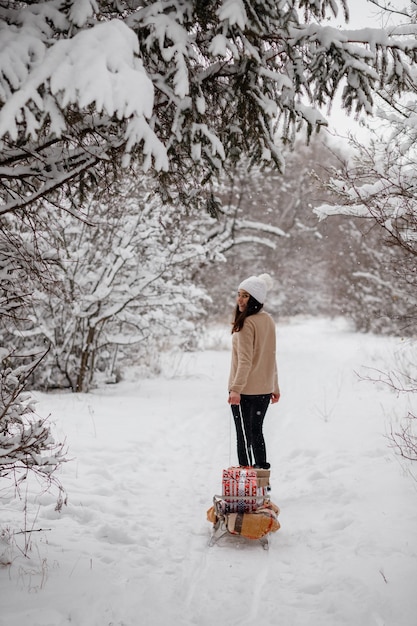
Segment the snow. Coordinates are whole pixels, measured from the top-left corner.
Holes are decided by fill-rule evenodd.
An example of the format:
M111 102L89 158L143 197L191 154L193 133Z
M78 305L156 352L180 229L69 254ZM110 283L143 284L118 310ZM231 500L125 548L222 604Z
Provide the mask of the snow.
M81 27L84 25L88 18L93 16L94 12L98 12L99 9L95 0L72 0L72 4L69 15L71 21L78 26Z
M68 493L68 505L57 513L54 498L34 483L22 488L21 501L3 488L0 557L12 563L0 569L2 596L1 626L63 626L70 623L79 626L163 626L207 626L218 622L231 625L342 626L413 626L416 613L417 537L416 482L391 448L385 434L406 410L410 395L398 399L386 386L358 378L371 373L370 368L389 369L407 346L405 340L355 334L340 320L294 320L279 322L277 329L282 400L267 413L265 431L272 472L272 499L281 507L281 529L271 537L269 551L263 550L257 542L231 541L208 548L211 527L205 515L220 487L222 469L236 462L234 435L226 394L231 342L226 324L208 333L199 352L161 354L161 375L153 379L136 378L132 369L126 381L88 394L36 394L39 415L51 414L56 432L67 440L70 459L59 475ZM33 529L33 533L17 534L7 543L7 531ZM26 558L18 549L30 540L31 549Z
M229 43L227 37L221 34L217 34L219 35L214 36L210 44L209 49L210 54L214 56L221 56L228 57L228 51Z
M135 58L138 48L138 42L133 32L118 20L112 20L76 34L71 40L57 42L49 54L51 61L46 54L43 78L50 72L51 94L63 93L62 107L72 103L78 103L81 108L94 104L99 113L104 111L110 115L117 115L119 119L133 115L150 117L152 113L154 94L153 84L147 75L141 60ZM88 57L89 72L82 71ZM56 67L52 73L48 65L52 64Z
M169 169L166 149L146 120L152 116L154 101L154 86L138 56L139 46L136 34L120 20L114 19L76 33L72 38L57 41L48 48L37 41L29 24L19 37L17 46L22 52L22 59L10 62L15 50L12 38L8 35L10 51L5 45L0 50L0 74L6 66L6 77L15 90L9 95L0 86L0 95L6 101L1 109L0 128L0 137L7 134L15 141L21 129L21 117L24 116L26 134L35 140L43 122L32 108L39 110L49 118L53 132L60 136L65 129L65 123L61 110L73 103L83 109L93 105L97 112L128 120L125 137L127 144L124 165L129 165L130 153L137 142L143 142L144 166L145 171L151 166L152 160L157 171ZM94 8L94 2L80 1L72 5L74 19L77 23L85 18ZM59 107L52 96L44 92L43 85L49 81L51 94L58 100ZM30 73L26 67L33 56L34 61ZM177 85L177 93L183 93ZM179 59L178 63L182 69L183 64Z
M314 207L313 211L318 217L320 221L332 215L338 215L342 214L347 216L362 217L366 218L370 216L370 212L368 208L364 205L353 205L341 206L329 205L325 203L318 207Z
M237 24L240 29L244 30L247 23L248 19L244 4L242 0L223 0L222 8L218 10L219 20L222 21L228 21L231 26Z

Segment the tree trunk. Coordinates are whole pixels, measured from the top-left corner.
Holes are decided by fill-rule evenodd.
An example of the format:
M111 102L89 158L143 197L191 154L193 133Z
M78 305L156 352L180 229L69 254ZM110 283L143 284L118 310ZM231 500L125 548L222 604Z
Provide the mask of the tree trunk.
M81 356L80 368L78 373L76 387L75 392L80 392L84 391L83 386L88 367L88 362L91 352L91 347L93 343L95 334L95 327L89 327L88 333L86 341Z

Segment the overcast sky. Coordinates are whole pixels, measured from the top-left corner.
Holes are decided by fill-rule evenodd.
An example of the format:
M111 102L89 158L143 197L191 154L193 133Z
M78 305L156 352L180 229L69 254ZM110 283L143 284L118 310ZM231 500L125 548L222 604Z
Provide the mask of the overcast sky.
M382 17L382 12L373 3L366 0L348 0L348 3L350 18L348 26L351 28L361 28L369 26L376 27L384 27L387 17ZM394 9L401 9L407 4L407 0L382 0L381 4L389 4ZM340 18L336 21L343 25L343 13L340 11Z

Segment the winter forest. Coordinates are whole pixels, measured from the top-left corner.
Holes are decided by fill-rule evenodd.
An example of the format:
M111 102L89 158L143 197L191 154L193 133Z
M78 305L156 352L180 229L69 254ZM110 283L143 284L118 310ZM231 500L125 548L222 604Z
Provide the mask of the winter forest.
M228 334L238 281L251 274L270 273L275 285L267 310L292 333L292 320L345 323L353 337L388 345L397 340L407 344L407 365L379 362L377 370L366 375L399 401L400 422L389 429L386 446L416 474L417 450L416 368L417 302L417 4L415 0L360 0L371 18L362 28L350 27L350 12L359 5L355 0L0 0L0 505L14 507L15 518L6 512L0 526L0 570L12 570L14 550L31 560L28 518L39 503L30 486L32 480L58 517L71 503L71 481L66 485L65 469L75 461L68 432L52 409L65 412L103 391L122 389L133 377L162 398L165 391L151 385L163 376L170 358L192 363L221 326ZM97 619L73 618L77 625L157 626L169 623L146 614L138 621L97 613ZM389 622L383 619L327 622L333 626L412 626L407 619ZM329 123L335 109L352 121L352 132L342 134ZM42 626L68 623L46 613L35 623ZM288 620L283 626L319 626L319 621ZM203 618L181 622L177 624L209 624ZM25 537L23 548L16 545L18 531ZM12 609L6 612L8 626L14 626Z

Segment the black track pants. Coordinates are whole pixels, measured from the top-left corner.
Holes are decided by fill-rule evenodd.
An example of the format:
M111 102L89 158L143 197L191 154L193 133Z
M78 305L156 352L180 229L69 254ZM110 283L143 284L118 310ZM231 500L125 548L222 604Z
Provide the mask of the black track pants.
M263 466L266 461L266 451L265 442L263 434L263 421L271 399L271 394L265 394L263 395L241 395L241 400L240 405L231 405L232 412L236 428L238 461L241 466L247 466L256 465Z

